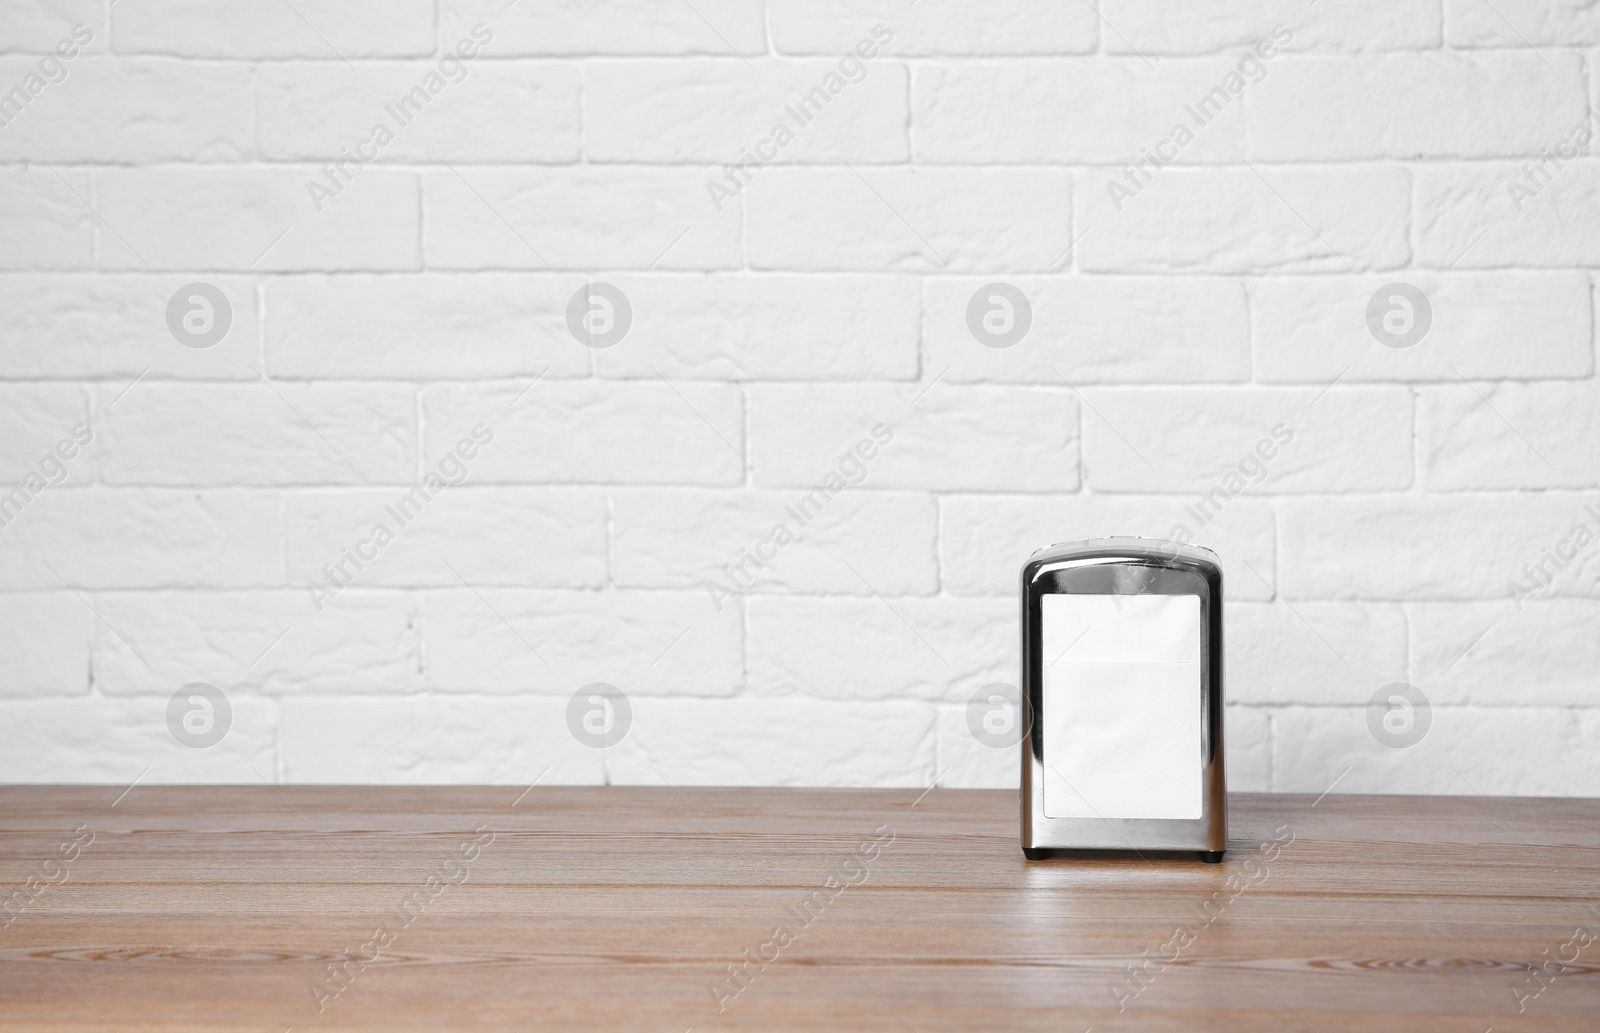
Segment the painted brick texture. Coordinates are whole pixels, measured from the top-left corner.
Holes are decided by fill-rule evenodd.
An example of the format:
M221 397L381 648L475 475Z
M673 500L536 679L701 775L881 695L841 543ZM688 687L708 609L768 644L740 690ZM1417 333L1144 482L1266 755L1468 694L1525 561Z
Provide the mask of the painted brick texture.
M1219 551L1227 579L1228 766L1234 789L1600 795L1600 386L1595 377L1595 269L1600 266L1600 15L1562 0L1490 8L1473 0L1140 2L769 0L490 2L36 0L0 27L0 661L0 780L427 782L1013 786L1016 751L988 749L966 731L966 701L1016 674L1016 575L1032 549L1107 534L1183 535ZM232 705L227 738L197 750L172 731L168 700L194 682L217 686ZM1431 701L1427 737L1397 750L1370 731L1369 702L1400 682ZM595 750L569 729L596 682L625 692L632 722L623 743Z

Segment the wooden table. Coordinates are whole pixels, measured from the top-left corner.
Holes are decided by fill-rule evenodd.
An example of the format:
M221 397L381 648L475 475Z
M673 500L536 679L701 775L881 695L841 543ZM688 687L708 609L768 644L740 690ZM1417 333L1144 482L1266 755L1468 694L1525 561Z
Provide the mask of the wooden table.
M0 1029L96 1031L535 1030L1001 1030L1436 1031L1600 1030L1600 942L1583 942L1600 931L1600 800L1235 795L1230 853L1224 864L1130 856L1023 861L1015 792L631 788L138 787L116 803L117 787L0 787L0 892L34 895L0 934Z

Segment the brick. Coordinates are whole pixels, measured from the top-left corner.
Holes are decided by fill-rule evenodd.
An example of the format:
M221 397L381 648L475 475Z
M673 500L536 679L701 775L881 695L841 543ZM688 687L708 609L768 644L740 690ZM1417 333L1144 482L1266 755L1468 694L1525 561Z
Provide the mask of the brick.
M148 168L98 173L98 212L118 233L101 235L102 268L151 269L291 270L300 269L403 269L419 267L417 178L409 173L365 169L317 212L306 184L326 185L320 168L232 169Z
M920 288L915 278L899 276L714 275L614 276L607 280L623 290L631 304L633 325L620 345L593 351L597 371L606 376L741 380L912 380L917 376ZM564 313L554 320L563 335L567 334Z
M471 483L473 462L467 462L467 483L448 488L432 498L416 489L311 492L290 494L285 500L286 552L289 582L300 587L312 579L328 584L322 567L346 562L337 579L352 575L355 586L461 586L461 577L472 584L598 588L606 581L606 508L604 495L596 489L477 487ZM363 545L381 523L395 538L385 545ZM315 612L308 590L302 590L300 617ZM345 559L353 552L364 566Z
M1127 164L1168 136L1177 122L1188 126L1197 138L1176 151L1176 160L1184 163L1236 161L1244 157L1244 123L1241 106L1232 104L1204 128L1196 130L1185 109L1221 81L1233 65L1218 61L1166 63L1154 71L1141 59L1096 57L1065 61L968 63L920 66L915 79L913 113L918 161L970 165L978 153L986 163L1088 163ZM1069 97L1116 97L1116 105L1061 102Z
M1425 486L1433 491L1505 488L1587 488L1600 486L1600 392L1591 381L1571 383L1528 383L1466 384L1429 388L1422 391L1418 425L1419 452Z
M1018 683L1017 612L1015 601L1003 599L874 598L756 598L748 601L748 667L752 695L857 700L926 699L963 704L984 685L994 682Z
M1522 378L1587 377L1593 374L1591 287L1587 276L1577 272L1462 274L1409 271L1379 276L1266 278L1251 285L1257 379L1274 382L1443 381L1459 384L1459 378ZM1401 348L1387 346L1368 328L1367 311L1371 298L1397 281L1421 290L1429 302L1430 328L1419 343ZM1385 311L1398 307L1384 302Z
M424 598L423 636L429 688L438 692L544 694L566 700L586 684L600 682L616 686L636 703L642 695L725 696L738 692L742 684L742 631L739 621L718 618L707 610L700 594L681 592L551 592L487 587L429 591Z
M1085 174L1076 190L1075 259L1081 269L1106 272L1175 270L1241 273L1276 271L1346 272L1397 267L1409 261L1407 230L1411 172L1400 167L1353 165L1323 168L1215 169L1165 168L1131 197L1117 195L1122 210L1115 208L1110 183L1130 190L1122 175L1110 169Z
M466 33L473 24L485 23L496 32L492 45L497 55L661 54L757 55L767 52L761 6L740 0L696 0L695 4L666 5L643 0L606 0L597 4L575 0L557 0L529 9L505 5L496 0L441 0L439 16L442 38L449 40Z
M843 457L863 439L879 446L861 483L873 489L1059 491L1077 488L1077 405L1067 391L978 386L959 388L931 386L920 397L908 387L864 384L829 386L799 385L757 385L749 391L753 478L761 487L816 487L838 468ZM887 440L870 440L871 429L885 424Z
M279 539L279 502L274 494L234 490L110 489L96 487L79 489L47 489L35 496L5 528L3 549L11 559L0 565L0 590L60 590L64 581L77 590L129 588L184 587L248 588L280 585L282 576Z
M1568 0L1529 0L1511 7L1475 3L1470 0L1445 0L1444 5L1447 44L1454 47L1506 47L1591 45L1600 43L1600 13L1585 5L1572 3Z
M100 0L38 0L38 2L17 4L9 10L6 24L0 27L0 52L20 52L39 54L54 50L64 41L73 44L72 31L75 26L83 25L94 38L80 45L81 52L97 53L106 51L108 35L106 24L108 9Z
M0 275L0 310L8 314L0 330L0 349L7 358L3 377L115 379L124 387L143 374L150 382L165 379L255 379L248 364L259 364L260 348L258 307L254 282L244 279L206 275L204 282L221 289L230 302L232 324L224 340L208 348L183 347L167 328L166 311L170 299L193 280L193 275L98 274L18 274Z
M718 165L743 162L906 162L910 157L907 70L881 56L873 60L848 62L844 70L834 61L760 59L752 69L732 58L589 62L585 69L584 96L585 153L589 161L703 162ZM750 174L758 177L761 168L751 165ZM830 75L839 93L828 89Z
M722 175L714 169L679 168L599 167L514 169L457 166L453 170L425 172L425 250L430 268L623 269L720 269L741 265L740 224L736 218L718 218L707 200L706 180Z
M969 327L967 311L977 291L994 281L984 278L924 280L924 337L930 372L946 371L947 380L1044 383L1054 385L1104 383L1169 383L1247 381L1250 376L1250 322L1245 287L1222 278L1098 277L1015 277L1002 281L1022 291L1030 303L1032 326L1017 345L994 349L979 342Z
M1576 718L1579 726L1578 741L1585 744L1594 742L1600 734L1600 710L1590 709L1571 711ZM1595 789L1585 787L1585 781L1589 787L1600 783L1600 781L1591 777L1587 779L1573 779L1563 783L1560 792L1569 795L1594 795ZM1589 755L1585 753L1584 758L1585 763L1592 762Z
M169 161L242 161L253 156L250 70L243 66L199 66L164 60L81 57L65 63L66 77L47 86L0 135L0 161L22 161L134 163ZM37 68L34 59L0 59L0 83L7 87Z
M615 581L624 586L680 588L698 592L704 612L728 613L729 594L788 592L858 594L933 595L938 589L935 555L936 510L932 498L919 494L853 490L807 508L802 492L661 489L611 492ZM796 540L780 545L773 535L779 525ZM710 582L724 590L713 594Z
M1016 749L986 750L965 729L965 700L988 680L1015 681L1017 569L1039 545L1098 534L1190 535L1218 551L1226 574L1230 788L1353 791L1600 793L1594 627L1600 580L1600 431L1591 423L1600 167L1578 143L1600 43L1600 18L1568 3L1251 0L893 6L855 0L513 5L494 0L328 5L242 0L222 14L192 0L27 0L0 25L0 92L19 84L79 22L95 37L0 135L0 312L0 724L12 733L0 780L181 781L504 782L510 799L529 783L854 784L1016 786ZM318 611L307 588L478 424L495 433L445 493ZM1108 192L1280 20L1294 35L1243 94L1131 197ZM308 191L477 23L493 39L336 197ZM708 188L881 22L868 70L731 198ZM220 685L236 705L235 728L217 749L181 748L165 728L164 701L192 680ZM1437 707L1430 737L1411 751L1382 748L1367 731L1365 701L1392 680L1420 685ZM581 747L566 730L568 699L594 680L619 685L637 707L629 739L605 752ZM813 491L824 512L718 612L705 585ZM966 325L972 296L994 282L1016 285L1032 302L1032 327L1013 348L984 348ZM615 347L587 348L567 328L568 303L589 282L612 283L630 300L632 326ZM216 347L185 348L165 325L168 301L195 281L223 290L234 322ZM1430 298L1430 333L1412 348L1385 348L1365 325L1373 294L1402 280ZM1234 497L1223 476L1278 421L1296 429L1249 498ZM82 421L95 429L59 484L8 495ZM815 491L878 423L894 429L850 491Z
M565 700L548 697L418 697L318 695L283 700L283 756L286 781L298 783L431 784L488 783L522 787L537 780L541 785L598 784L605 779L600 752L580 745L567 732L564 721ZM508 807L519 789L507 792Z
M137 779L142 784L261 784L252 767L263 777L272 777L275 768L277 713L273 702L257 697L230 695L231 723L225 738L210 748L198 749L178 744L167 727L164 701L81 696L68 699L0 700L0 720L15 743L49 743L49 749L32 748L0 750L0 779L8 783L98 783L106 786L106 806ZM169 691L176 692L184 683L177 683Z
M1600 688L1592 674L1600 665L1600 643L1593 634L1600 603L1584 600L1561 600L1552 602L1527 602L1519 609L1505 602L1409 603L1411 669L1407 681L1422 688L1434 703L1517 707L1536 699L1541 705L1600 707ZM1537 697L1529 690L1537 685Z
M1385 683L1406 680L1407 648L1407 621L1400 606L1346 602L1294 602L1254 603L1230 599L1225 607L1226 697L1230 703L1279 705L1288 704L1365 706L1373 691Z
M967 721L967 708L964 704L943 704L938 707L937 728L937 771L941 788L1016 789L1020 781L1020 746L991 746L978 740L971 734ZM1013 677L1009 683L1016 684Z
M926 787L934 782L935 710L929 705L901 701L873 702L772 699L637 699L632 732L606 758L613 784L674 785L752 785Z
M1100 491L1193 491L1213 500L1194 504L1202 512L1243 491L1269 493L1401 489L1413 482L1411 452L1413 400L1404 388L1330 388L1322 391L1297 389L1224 388L1197 390L1143 390L1097 389L1085 392L1084 465L1086 483Z
M492 43L467 62L448 52L439 61L365 62L357 69L325 61L271 63L258 68L258 131L263 155L273 159L323 162L345 160L389 162L569 162L578 160L581 140L578 67L566 64L483 60L496 54ZM538 127L536 132L507 131L506 112ZM421 88L422 102L411 92Z
M352 2L284 4L279 0L242 0L221 9L202 0L163 0L117 12L113 20L116 50L121 53L155 53L204 58L270 58L303 57L332 60L368 57L422 56L434 50L434 9L429 0L356 0Z
M1368 731L1365 708L1291 708L1274 711L1274 792L1322 793L1346 767L1349 773L1336 785L1339 793L1409 793L1467 795L1588 795L1600 790L1600 763L1582 745L1580 712L1541 707L1497 708L1433 707L1429 732L1418 745L1398 750L1379 743ZM1485 821L1494 821L1493 812L1485 805ZM1565 758L1562 764L1551 764L1553 757Z
M898 55L1083 54L1094 51L1098 37L1098 20L1092 8L1070 4L1041 5L1023 0L998 0L978 8L945 0L923 0L916 11L860 0L827 0L821 4L804 0L775 0L767 6L774 46L782 54L843 54L864 39L872 39L873 26L883 24L892 37L883 49Z
M824 169L772 168L764 171L745 191L751 266L764 269L865 269L875 271L1048 271L1057 265L1071 241L1071 176L1064 171L1017 169Z
M288 485L406 483L414 474L416 459L414 392L409 386L354 384L271 384L259 381L254 384L141 383L128 391L113 408L110 404L122 387L101 388L97 410L101 414L97 452L102 477L107 483L147 485Z
M1281 583L1283 594L1293 600L1307 598L1443 600L1510 599L1509 581L1526 584L1525 565L1535 564L1582 520L1594 531L1595 521L1583 508L1592 499L1578 494L1543 493L1535 495L1381 496L1287 500L1280 503ZM1589 548L1555 574L1554 594L1600 597L1600 552Z
M1415 193L1414 233L1417 265L1466 269L1513 266L1556 267L1600 264L1600 163L1568 162L1557 169L1553 159L1540 176L1541 158L1523 162L1442 163L1417 166ZM1572 137L1566 134L1547 143L1567 145Z
M423 391L425 463L432 466L479 422L496 435L473 466L475 483L584 483L732 485L741 482L744 463L742 404L738 390L732 386L657 382L540 382L524 387L434 386Z
M94 264L95 221L87 202L91 189L89 174L72 172L54 173L46 169L0 169L0 223L8 227L8 246L0 252L0 269L87 269Z
M8 492L31 474L51 486L67 484L78 486L88 483L93 475L92 442L86 446L82 440L74 437L73 428L91 424L87 395L76 385L34 384L0 385L0 482ZM84 429L83 434L93 436L93 425Z
M0 698L82 696L89 692L90 650L95 614L70 592L64 590L23 594L0 594L0 666L7 674L0 686Z
M1267 161L1318 161L1384 158L1509 157L1534 152L1558 138L1584 117L1586 82L1579 55L1555 52L1550 60L1532 52L1506 52L1409 54L1359 58L1298 58L1273 68L1270 84L1250 93L1249 135L1252 157Z
M1228 789L1233 792L1265 792L1271 789L1272 734L1271 719L1268 712L1251 707L1227 706L1224 715L1225 776Z
M940 567L943 586L952 593L1017 597L1021 567L1034 552L1051 544L1083 538L1130 535L1165 539L1187 532L1196 543L1214 550L1222 563L1228 599L1271 599L1276 581L1276 546L1274 514L1270 504L1248 498L1233 501L1201 526L1183 507L1192 501L1178 497L1080 496L1031 497L947 496L940 499Z
M274 376L313 378L469 379L482 377L583 376L588 374L590 349L580 346L568 331L565 313L571 295L585 284L582 277L482 273L469 276L432 274L419 275L304 276L273 280L267 287L266 347L268 368Z
M393 693L414 687L419 679L419 603L400 593L344 592L317 615L307 604L304 590L259 592L179 592L97 593L92 601L100 618L94 652L95 684L107 694L168 694L185 681L206 682L228 693Z
M1271 41L1276 24L1280 22L1293 37L1280 45L1286 51L1371 51L1437 48L1441 39L1440 8L1433 0L1359 0L1334 6L1307 5L1294 0L1230 0L1198 6L1175 0L1159 0L1153 3L1130 0L1107 0L1100 6L1105 19L1117 29L1104 34L1105 51L1112 53L1175 54L1207 53Z

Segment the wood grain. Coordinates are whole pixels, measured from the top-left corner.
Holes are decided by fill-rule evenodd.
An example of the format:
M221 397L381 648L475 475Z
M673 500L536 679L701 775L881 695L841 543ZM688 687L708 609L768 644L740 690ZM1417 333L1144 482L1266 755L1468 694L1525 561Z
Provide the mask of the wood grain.
M1600 931L1600 800L1234 795L1230 857L1222 864L1128 856L1023 861L1014 792L891 790L533 788L400 788L138 787L113 807L120 787L0 787L0 895L22 890L29 876L56 880L0 933L0 1029L64 1031L579 1030L999 1030L1436 1031L1600 1030L1600 942L1576 947L1576 930ZM68 848L84 825L94 837L67 863ZM726 968L754 956L740 985ZM1130 979L1127 966L1150 957L1141 978ZM1550 962L1540 981L1527 967Z

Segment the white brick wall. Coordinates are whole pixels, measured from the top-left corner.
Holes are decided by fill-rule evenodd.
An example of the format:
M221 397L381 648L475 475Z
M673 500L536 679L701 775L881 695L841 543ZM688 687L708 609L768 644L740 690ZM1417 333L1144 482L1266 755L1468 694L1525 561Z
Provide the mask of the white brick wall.
M985 683L1016 680L1015 573L1032 548L1069 537L1190 531L1221 553L1228 586L1228 760L1234 788L1369 791L1600 794L1600 445L1593 273L1600 264L1600 160L1583 122L1600 93L1600 14L1574 0L1421 0L1150 2L736 0L504 3L500 0L26 1L0 31L0 728L0 779L27 781L423 781L1014 785L1017 759L968 735L964 704ZM228 737L209 750L184 746L168 728L168 699L195 681L219 686L233 707ZM568 733L568 699L594 681L619 686L632 704L628 738L601 752ZM1392 750L1368 732L1367 701L1392 681L1417 685L1434 704L1425 740ZM186 348L168 328L168 300L194 282L223 292L232 322L220 344ZM620 344L585 348L569 328L569 306L591 281L616 285L632 312ZM1020 344L988 348L969 329L969 302L997 281L1024 292L1032 320ZM1368 325L1398 282L1427 297L1432 321L1419 344L1389 348ZM774 537L809 493L818 510L795 542ZM1207 493L1242 486L1203 527L1193 512ZM1249 457L1280 423L1293 437L1259 463ZM398 119L390 108L420 86L428 103ZM786 109L827 96L803 126Z

